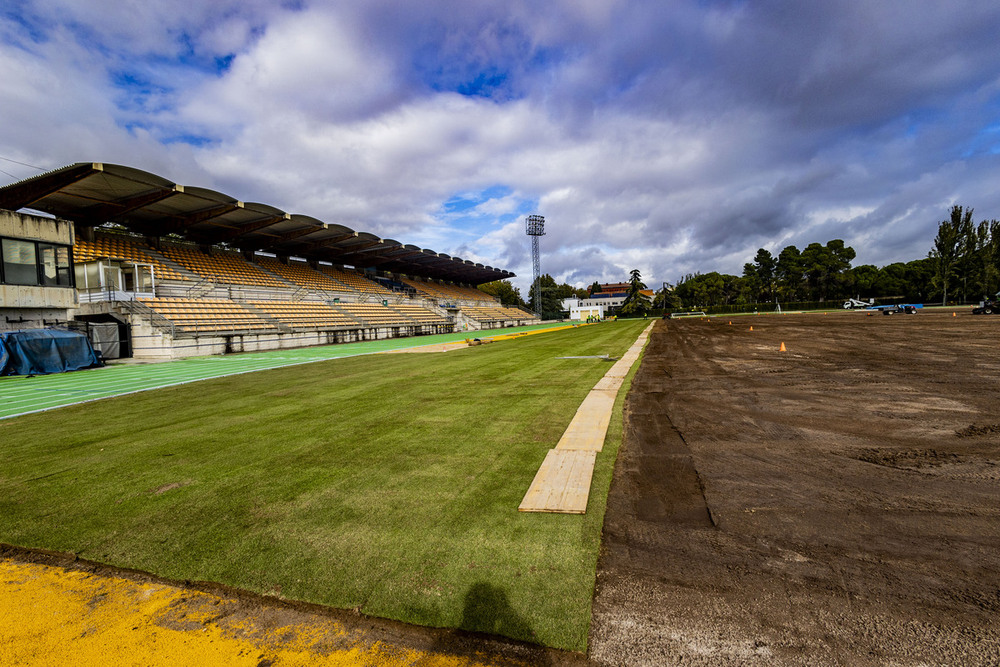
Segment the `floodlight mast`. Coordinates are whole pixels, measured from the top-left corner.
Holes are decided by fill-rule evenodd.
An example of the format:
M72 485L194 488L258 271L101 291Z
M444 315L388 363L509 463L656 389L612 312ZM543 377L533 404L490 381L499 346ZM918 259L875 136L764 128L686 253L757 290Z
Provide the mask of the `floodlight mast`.
M544 227L544 216L533 214L526 217L526 234L532 237L533 284L535 308L535 312L540 318L542 313L541 308L540 262L539 243L539 237L545 234Z

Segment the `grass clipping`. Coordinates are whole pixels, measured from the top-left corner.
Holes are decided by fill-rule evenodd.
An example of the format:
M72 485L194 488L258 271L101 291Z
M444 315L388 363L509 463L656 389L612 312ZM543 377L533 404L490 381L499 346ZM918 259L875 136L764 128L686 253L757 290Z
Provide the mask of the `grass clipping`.
M647 323L624 321L561 331L442 355L380 355L336 360L211 380L0 421L0 542L77 553L81 557L181 580L209 580L283 598L319 603L413 623L495 633L559 648L585 650L599 543L611 471L621 437L620 402L595 472L587 515L520 514L517 507L547 451L556 443L586 394L608 369L601 360L559 361L557 356L622 355Z

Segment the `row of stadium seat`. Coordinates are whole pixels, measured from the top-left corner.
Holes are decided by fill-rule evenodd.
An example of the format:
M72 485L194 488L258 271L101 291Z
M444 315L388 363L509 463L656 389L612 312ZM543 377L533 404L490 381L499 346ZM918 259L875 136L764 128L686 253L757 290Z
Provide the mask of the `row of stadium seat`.
M462 308L463 314L479 322L492 322L530 319L536 316L517 308L497 306L499 307L466 307Z
M79 264L107 258L125 262L152 265L157 279L180 280L188 280L188 278L144 252L125 238L119 238L101 235L96 237L94 241L87 241L78 237L73 248L74 262Z
M288 285L236 254L222 251L210 255L185 247L164 244L159 251L166 257L198 275L223 283L287 289Z
M232 331L251 331L260 332L277 328L242 305L229 300L213 299L146 298L139 300L144 304L175 325L180 332Z
M407 304L389 307L378 304L339 304L334 306L321 302L293 301L254 301L248 303L249 308L240 303L223 299L143 298L141 302L172 323L182 332L189 332L276 329L274 321L293 328L315 328L426 325L447 324L447 319L420 306Z
M443 300L458 300L488 302L496 299L476 288L457 286L403 278L402 282L424 295Z
M159 251L162 255L194 274L220 283L286 289L292 285L312 290L338 292L357 292L379 296L387 296L393 293L377 283L358 274L324 265L317 271L304 262L294 261L285 264L274 258L259 256L251 263L239 254L223 251L208 255L192 248L171 244L164 244ZM99 233L92 242L77 237L74 249L75 262L82 263L105 257L125 261L152 264L157 280L192 280L156 258L155 253L138 238L120 234Z
M320 265L320 271L325 274L346 285L356 291L363 293L379 295L392 295L392 292L375 282L357 274L341 270L331 266Z
M321 291L347 291L351 290L346 285L319 271L314 270L307 264L303 262L291 262L285 264L273 258L265 257L257 257L256 261L264 268L301 287Z

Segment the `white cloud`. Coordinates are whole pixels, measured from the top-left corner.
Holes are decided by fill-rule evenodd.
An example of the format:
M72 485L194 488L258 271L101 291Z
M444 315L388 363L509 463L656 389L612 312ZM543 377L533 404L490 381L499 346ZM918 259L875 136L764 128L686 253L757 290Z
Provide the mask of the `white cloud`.
M179 182L200 185L516 272L530 282L530 251L522 220L503 222L526 202L535 202L547 221L542 270L570 283L620 279L637 267L652 285L695 271L738 272L757 250L841 238L857 247L858 261L878 264L923 257L951 202L975 206L978 216L1000 217L996 134L983 133L997 118L1000 60L992 44L1000 16L993 3L929 8L928 19L900 4L836 1L819 6L741 3L703 6L685 2L570 2L547 5L431 2L413 6L382 2L321 3L288 8L270 3L133 3L111 16L95 1L48 0L31 4L23 23L0 23L0 143L3 156L49 168L80 160L120 162L154 171ZM499 186L506 192L453 216L443 206L450 198ZM462 96L454 90L481 74L497 75L498 95ZM141 78L147 90L120 84L122 72ZM188 135L207 139L204 145L175 142ZM232 59L218 72L215 58Z

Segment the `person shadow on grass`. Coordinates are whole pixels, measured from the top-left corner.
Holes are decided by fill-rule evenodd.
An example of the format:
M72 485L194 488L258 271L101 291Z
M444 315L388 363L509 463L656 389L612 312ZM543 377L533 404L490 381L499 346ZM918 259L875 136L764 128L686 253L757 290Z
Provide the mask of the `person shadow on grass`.
M532 643L537 642L534 632L528 623L511 607L505 591L495 586L482 582L476 582L469 589L465 597L463 615L460 627L464 630L498 635Z
M530 642L535 637L532 629L511 607L504 591L483 581L472 584L465 597L463 615L460 628L466 630L504 636Z
M496 640L495 649L500 651L500 657L531 665L552 665L547 649L534 644L538 641L531 627L511 606L503 589L484 582L475 582L465 594L463 614L456 633L447 633L440 636L434 650L447 655L466 655L471 658L479 656L484 646L477 642L469 643L467 634L463 640L463 633L491 635L487 640Z

